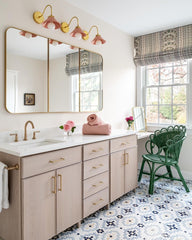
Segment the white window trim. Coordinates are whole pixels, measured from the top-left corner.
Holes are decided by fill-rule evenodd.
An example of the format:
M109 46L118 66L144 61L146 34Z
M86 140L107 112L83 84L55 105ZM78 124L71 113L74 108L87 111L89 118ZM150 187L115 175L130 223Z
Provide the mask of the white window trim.
M187 86L187 102L186 106L187 110L187 121L186 126L188 129L192 129L192 59L191 59L189 60L188 61L188 83L186 84ZM145 88L144 84L145 76L145 68L143 67L138 66L136 69L137 88L137 106L141 106L145 108ZM147 128L152 131L155 129L159 129L163 127L169 126L171 124L163 124L147 123Z

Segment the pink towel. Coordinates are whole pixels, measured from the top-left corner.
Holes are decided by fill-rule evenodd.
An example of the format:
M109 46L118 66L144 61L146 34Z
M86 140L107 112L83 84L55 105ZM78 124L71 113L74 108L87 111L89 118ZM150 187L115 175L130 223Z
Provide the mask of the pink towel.
M109 124L104 124L95 126L91 126L88 124L84 124L82 129L82 133L85 135L110 135L111 131L111 125Z
M101 117L99 117L95 114L90 114L87 118L88 124L91 126L101 125L104 124L102 120L99 118Z

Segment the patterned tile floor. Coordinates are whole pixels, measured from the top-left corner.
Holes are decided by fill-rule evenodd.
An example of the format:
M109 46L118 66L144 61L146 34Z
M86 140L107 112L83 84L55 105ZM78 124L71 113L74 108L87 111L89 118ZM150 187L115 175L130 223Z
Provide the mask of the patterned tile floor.
M187 184L191 191L190 193L186 193L181 183L176 181L160 180L155 183L155 191L153 195L147 195L149 181L148 177L144 177L135 192L130 192L112 204L109 210L102 210L85 219L80 228L73 228L73 230L65 231L52 239L63 240L63 239L72 240L122 240L127 239L150 240L192 240L192 181L188 181Z

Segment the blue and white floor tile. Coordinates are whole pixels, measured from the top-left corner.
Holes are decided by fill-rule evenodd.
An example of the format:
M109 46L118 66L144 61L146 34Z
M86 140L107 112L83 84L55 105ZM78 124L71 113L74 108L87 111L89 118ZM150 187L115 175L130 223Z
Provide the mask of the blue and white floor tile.
M192 240L192 181L187 182L190 192L186 193L181 183L176 181L160 180L155 183L155 191L153 195L148 195L148 191L149 181L148 177L144 177L135 192L130 192L112 204L109 210L101 210L89 217L85 219L80 228L74 228L70 231L66 231L53 238L59 240L121 240L128 239L135 240L133 239L142 240Z

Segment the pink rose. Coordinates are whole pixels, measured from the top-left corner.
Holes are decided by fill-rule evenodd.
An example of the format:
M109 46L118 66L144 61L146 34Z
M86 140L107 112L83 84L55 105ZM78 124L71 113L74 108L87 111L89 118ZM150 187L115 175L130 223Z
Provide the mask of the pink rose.
M71 126L71 128L75 126L75 123L72 121L68 121L65 123Z
M124 120L129 121L133 121L133 116L129 116L131 117L128 117Z
M71 125L66 123L66 124L63 125L63 127L64 131L68 132L71 131L72 128Z

